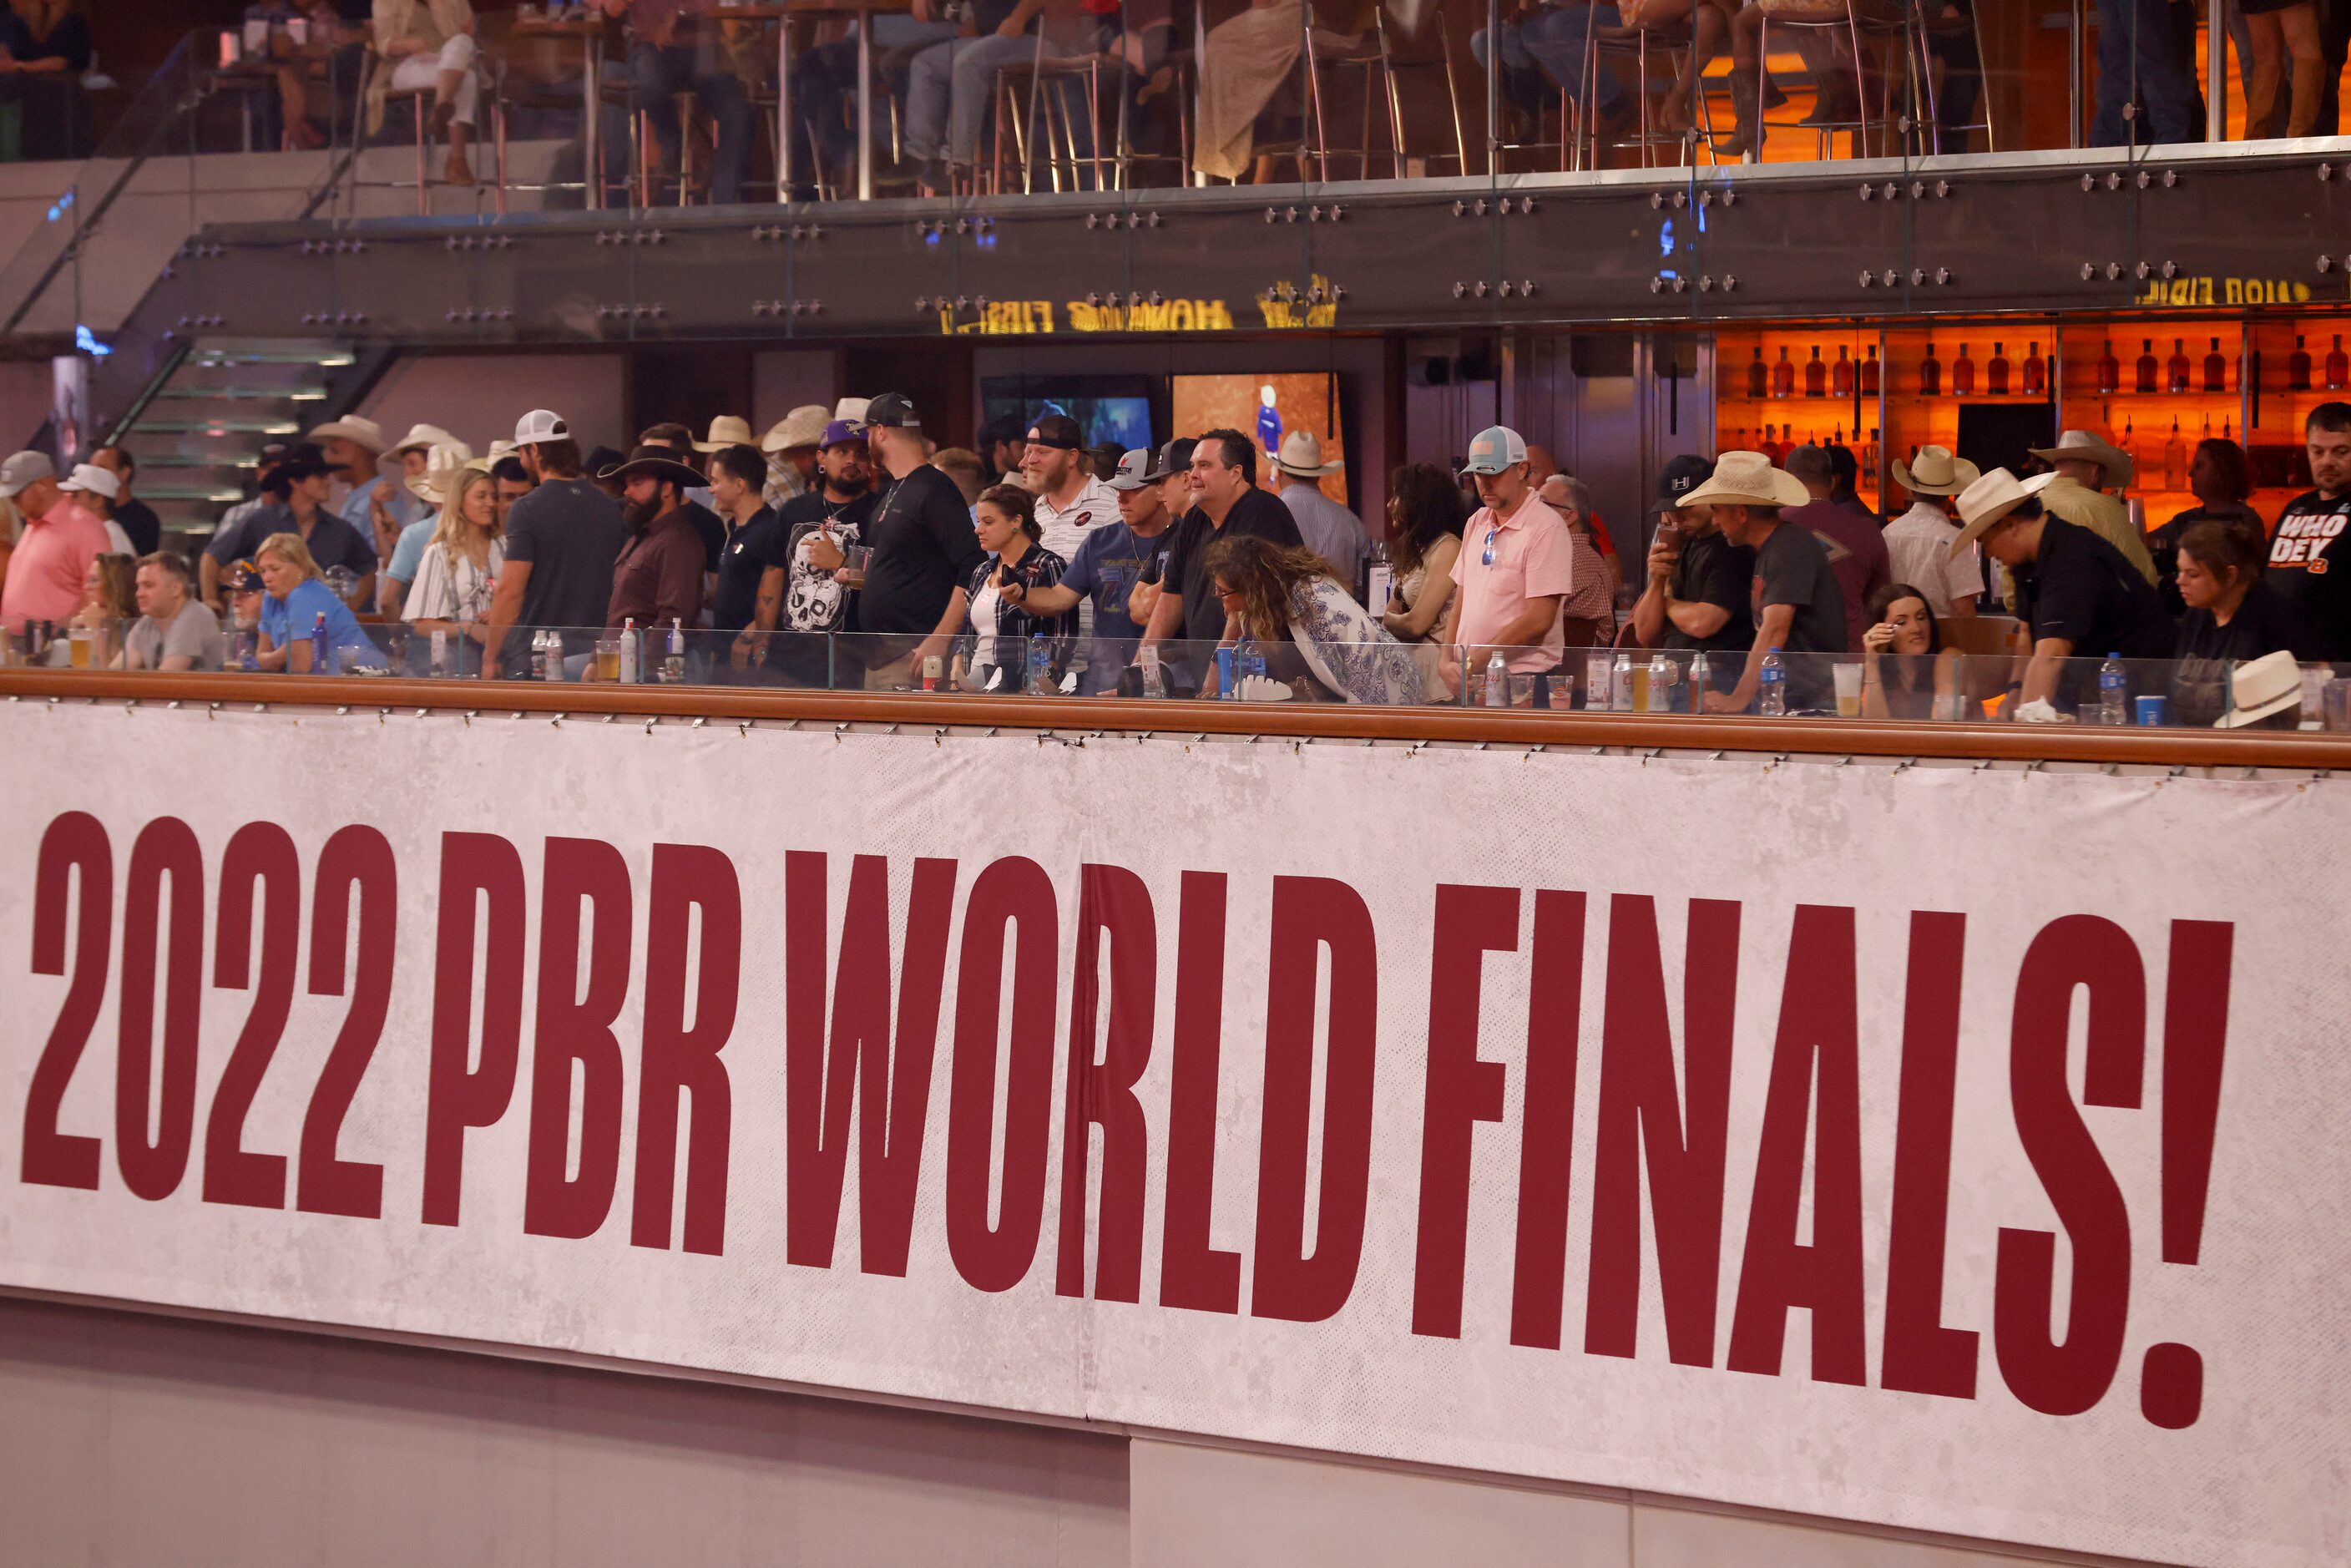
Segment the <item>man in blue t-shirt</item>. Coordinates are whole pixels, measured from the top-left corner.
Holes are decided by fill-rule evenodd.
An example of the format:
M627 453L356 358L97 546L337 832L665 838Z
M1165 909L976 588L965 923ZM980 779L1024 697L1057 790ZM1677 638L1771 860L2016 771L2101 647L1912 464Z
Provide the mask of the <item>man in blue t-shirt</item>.
M1025 604L1031 614L1050 616L1066 612L1086 598L1095 605L1089 657L1080 678L1082 695L1116 692L1121 673L1132 664L1143 628L1129 613L1129 596L1137 582L1155 578L1171 520L1162 498L1161 473L1153 472L1152 453L1139 449L1125 453L1108 485L1119 495L1120 521L1090 529L1057 585L1020 592L1016 584L1014 602Z

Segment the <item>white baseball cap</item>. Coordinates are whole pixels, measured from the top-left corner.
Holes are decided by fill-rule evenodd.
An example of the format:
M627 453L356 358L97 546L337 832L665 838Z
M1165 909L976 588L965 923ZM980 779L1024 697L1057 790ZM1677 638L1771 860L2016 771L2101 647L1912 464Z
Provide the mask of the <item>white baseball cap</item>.
M570 435L566 421L557 413L544 409L536 409L528 413L517 422L513 443L517 447L557 440L569 439Z
M73 468L69 477L59 485L61 491L94 493L112 501L120 497L120 478L110 470L91 464L79 464Z

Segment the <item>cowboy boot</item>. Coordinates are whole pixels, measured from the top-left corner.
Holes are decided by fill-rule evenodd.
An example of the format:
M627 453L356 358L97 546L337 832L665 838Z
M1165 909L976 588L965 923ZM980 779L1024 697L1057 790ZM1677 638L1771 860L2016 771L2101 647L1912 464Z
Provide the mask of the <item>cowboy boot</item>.
M1760 156L1761 145L1761 110L1758 86L1754 77L1744 71L1734 70L1729 79L1735 122L1733 132L1729 138L1715 143L1714 150L1718 158L1743 158L1751 154Z
M2292 64L2289 118L2286 134L2291 138L2307 136L2314 127L2320 110L2327 68L2323 61L2295 59Z
M2256 138L2266 136L2281 81L2281 72L2276 62L2256 62L2246 92L2244 120L2247 136Z

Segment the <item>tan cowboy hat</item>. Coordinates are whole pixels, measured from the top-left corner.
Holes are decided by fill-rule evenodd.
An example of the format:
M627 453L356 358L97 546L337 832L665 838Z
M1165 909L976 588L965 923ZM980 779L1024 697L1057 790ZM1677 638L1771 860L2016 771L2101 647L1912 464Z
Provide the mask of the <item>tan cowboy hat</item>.
M316 444L333 439L347 439L380 455L384 452L386 438L378 422L357 416L346 416L319 425L309 432L307 439Z
M2073 460L2088 460L2097 462L2105 472L2108 483L2119 486L2128 485L2135 470L2131 456L2092 433L2080 430L2066 430L2062 433L2056 444L2053 447L2030 449L2032 455L2052 463Z
M1980 477L1980 471L1975 464L1954 456L1947 447L1930 444L1918 448L1915 467L1897 458L1891 464L1894 476L1902 488L1913 495L1956 496Z
M813 448L818 444L831 416L823 405L804 405L791 410L785 419L771 426L758 444L763 453L773 454L801 448Z
M1959 494L1957 504L1963 529L1949 549L1951 559L1958 559L1970 544L2010 513L2017 505L2038 495L2054 480L2054 475L2042 474L2021 481L2004 466L1981 475Z
M1763 507L1794 507L1807 504L1813 498L1803 484L1772 465L1769 457L1759 452L1734 450L1720 453L1709 477L1682 497L1680 506L1718 505L1745 505Z
M423 423L415 423L402 440L382 454L387 457L400 457L409 451L421 448L429 451L433 446L454 444L456 439L442 427Z
M2231 710L2215 721L2215 727L2239 727L2249 726L2300 703L2304 692L2301 670L2291 651L2281 650L2233 666L2231 678Z
M487 460L475 458L465 444L452 441L436 444L428 450L425 471L404 480L407 487L417 498L436 508L446 505L463 472L470 468L487 474L492 465Z
M711 423L708 442L692 442L694 449L705 453L715 453L735 445L752 444L752 434L747 420L737 416L721 415L714 418Z
M1273 465L1282 472L1298 477L1315 478L1343 471L1344 467L1343 460L1323 461L1319 438L1311 431L1294 430L1284 435Z

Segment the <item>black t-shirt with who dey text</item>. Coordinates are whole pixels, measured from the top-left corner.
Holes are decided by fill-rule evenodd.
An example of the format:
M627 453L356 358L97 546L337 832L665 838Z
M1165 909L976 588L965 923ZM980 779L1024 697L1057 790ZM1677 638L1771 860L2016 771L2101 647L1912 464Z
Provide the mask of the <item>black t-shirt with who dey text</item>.
M2288 503L2273 536L2264 580L2299 610L2341 656L2351 656L2351 494L2326 499L2314 489Z

